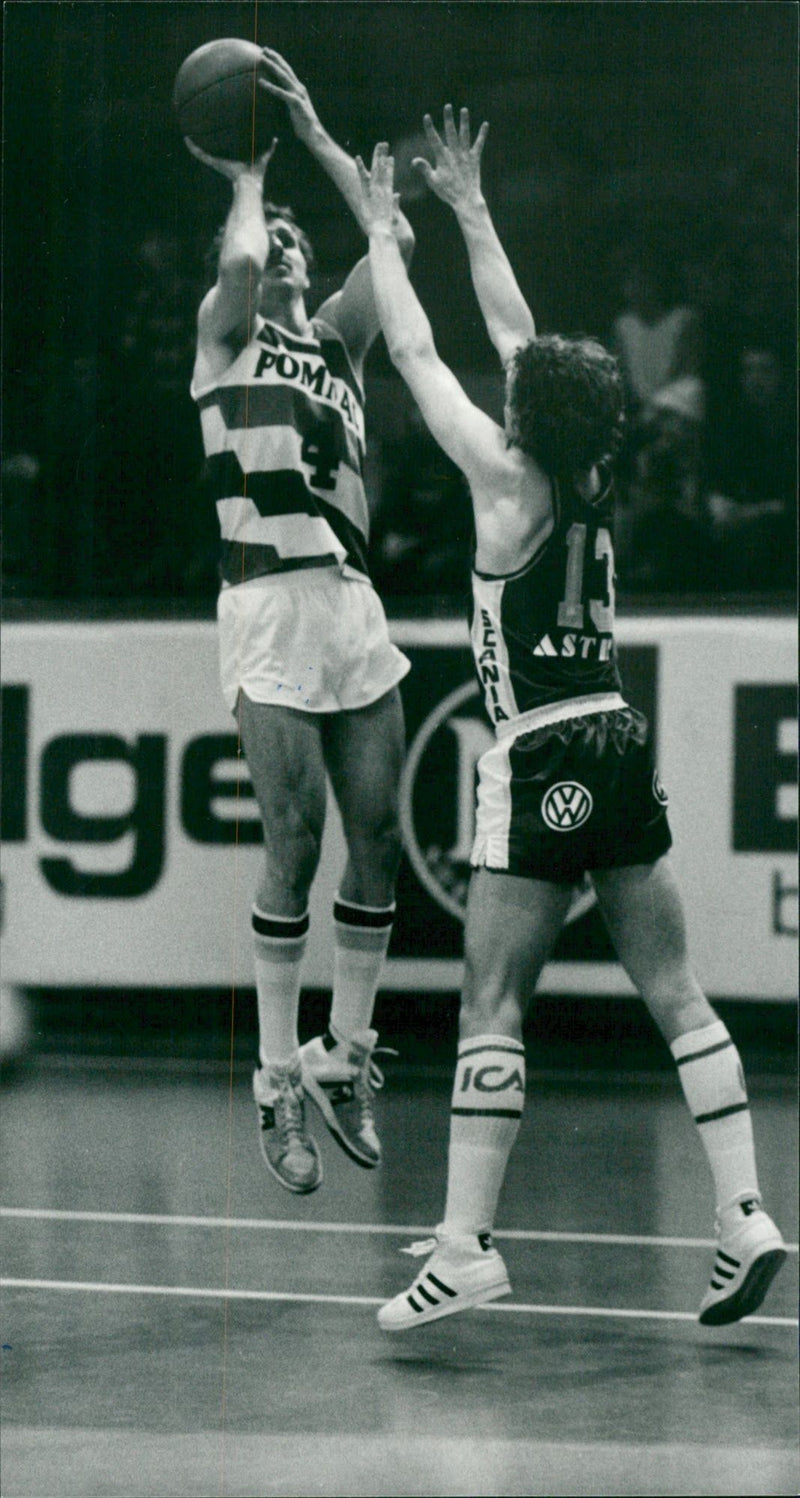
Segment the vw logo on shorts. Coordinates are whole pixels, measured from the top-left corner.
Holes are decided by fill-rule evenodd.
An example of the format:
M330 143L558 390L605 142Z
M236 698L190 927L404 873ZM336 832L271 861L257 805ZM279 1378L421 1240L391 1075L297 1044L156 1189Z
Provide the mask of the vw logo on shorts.
M542 816L548 827L557 832L567 832L575 830L586 822L593 810L593 799L589 791L578 782L562 782L550 787L542 802Z

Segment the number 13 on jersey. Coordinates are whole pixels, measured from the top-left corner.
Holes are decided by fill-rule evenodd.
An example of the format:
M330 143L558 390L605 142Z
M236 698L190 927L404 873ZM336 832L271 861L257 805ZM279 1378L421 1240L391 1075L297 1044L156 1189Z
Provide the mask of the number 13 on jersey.
M602 598L594 596L586 584L585 571L587 543L587 525L577 522L571 525L566 535L567 559L564 597L558 605L558 626L578 631L584 630L585 610L587 604L591 620L598 633L613 633L615 600L613 547L610 533L606 527L599 528L595 536L594 561L605 563L605 584Z

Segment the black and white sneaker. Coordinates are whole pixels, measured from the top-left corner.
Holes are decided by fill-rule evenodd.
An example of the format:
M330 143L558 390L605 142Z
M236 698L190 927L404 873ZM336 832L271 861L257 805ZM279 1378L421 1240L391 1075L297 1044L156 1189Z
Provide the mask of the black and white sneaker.
M786 1259L786 1249L779 1230L764 1210L758 1197L736 1203L717 1220L718 1246L709 1287L701 1303L699 1321L706 1325L721 1325L731 1323L753 1313L761 1304L772 1281Z
M322 1180L322 1167L318 1147L307 1128L300 1065L297 1061L284 1065L276 1065L266 1068L258 1067L253 1074L253 1093L258 1113L260 1150L265 1164L276 1179L288 1190L300 1194L306 1194L318 1188Z
M329 1033L316 1037L300 1048L303 1086L307 1095L317 1106L332 1136L353 1161L366 1168L375 1168L381 1163L381 1144L375 1128L374 1105L375 1094L384 1086L384 1075L374 1059L375 1054L397 1054L387 1048L377 1049L378 1032L369 1029L355 1033L348 1041L338 1041Z
M483 1232L477 1235L445 1236L440 1226L434 1238L417 1242L400 1251L417 1256L427 1253L431 1254L429 1261L408 1290L388 1301L378 1312L378 1323L386 1332L397 1332L474 1307L512 1293L504 1261L494 1247L490 1233Z

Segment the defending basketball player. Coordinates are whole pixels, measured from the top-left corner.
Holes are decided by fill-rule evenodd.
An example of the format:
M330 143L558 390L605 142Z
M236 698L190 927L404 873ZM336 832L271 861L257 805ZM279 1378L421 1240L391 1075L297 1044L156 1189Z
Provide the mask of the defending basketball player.
M386 145L376 147L370 174L358 159L378 309L391 358L407 383L435 439L464 472L472 493L475 529L471 638L477 671L498 742L480 760L476 831L465 931L465 975L452 1109L445 1213L435 1237L409 1250L433 1255L409 1289L383 1306L377 1319L386 1331L400 1331L510 1293L505 1266L491 1239L498 1197L523 1108L525 1081L523 1022L528 1002L565 920L575 886L588 871L617 953L669 1045L710 1163L716 1191L719 1249L699 1319L712 1325L736 1320L756 1309L786 1255L781 1235L761 1206L747 1096L738 1051L698 985L688 961L683 908L670 865L666 797L655 770L647 721L624 701L614 648L613 462L623 423L622 386L615 361L595 340L535 336L533 321L491 223L479 186L485 126L471 145L468 114L463 110L458 129L448 106L442 138L426 118L434 165L418 163L429 185L456 212L467 246L475 289L491 337L507 369L504 427L473 405L436 351L431 328L406 273L392 226L393 164Z
M368 509L363 480L364 429L363 360L380 329L367 256L311 317L306 307L312 257L310 244L289 210L264 202L265 177L276 142L252 164L214 159L186 141L195 156L230 179L233 197L219 248L217 279L200 306L192 393L200 409L208 476L221 527L221 589L218 602L222 688L237 723L264 828L264 863L252 913L260 1056L253 1082L264 1162L284 1187L299 1194L315 1190L322 1180L321 1156L306 1119L306 1096L314 1098L332 1135L353 1160L368 1168L379 1165L381 1152L373 1115L374 1091L383 1081L374 1059L377 1036L371 1025L375 996L392 926L400 842L397 824L397 784L405 747L399 684L410 664L390 641L383 608L369 581L367 566ZM309 926L308 897L319 862L328 774L340 809L349 856L333 911L335 940L333 995L328 1032L298 1048L298 1015L302 961ZM280 54L264 48L262 86L284 102L293 126L363 225L361 195L355 163L322 128L306 89ZM398 214L394 224L407 257L414 243L410 228Z

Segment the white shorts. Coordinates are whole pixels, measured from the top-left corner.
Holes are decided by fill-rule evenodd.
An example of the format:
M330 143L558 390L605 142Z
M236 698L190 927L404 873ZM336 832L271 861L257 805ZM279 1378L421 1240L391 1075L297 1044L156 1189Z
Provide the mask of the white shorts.
M314 714L357 709L370 705L397 684L410 671L410 660L391 642L382 603L369 582L344 576L336 567L294 570L221 590L217 607L222 691L228 707L235 713L240 688L253 702L278 704Z

